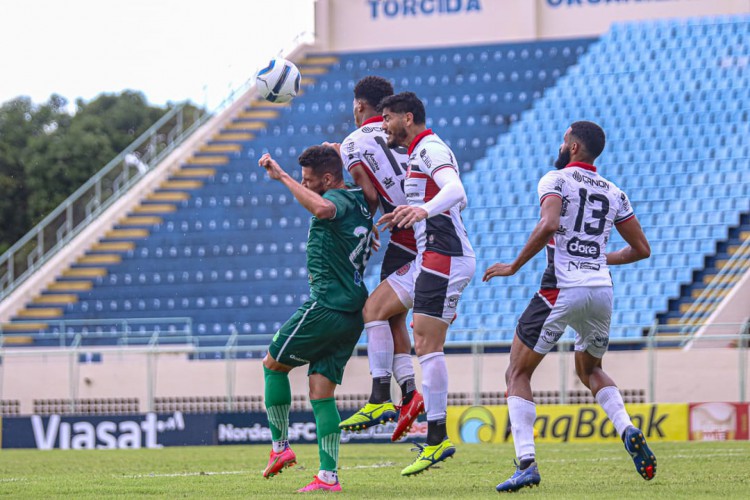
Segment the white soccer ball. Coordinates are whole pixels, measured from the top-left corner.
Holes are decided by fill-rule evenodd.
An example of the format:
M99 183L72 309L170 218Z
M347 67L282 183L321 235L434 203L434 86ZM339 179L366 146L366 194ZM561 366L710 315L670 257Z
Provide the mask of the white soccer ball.
M276 58L271 60L267 66L259 71L256 77L256 87L260 95L265 99L271 102L278 103L283 103L291 101L299 92L301 77L299 70L292 62L282 58Z

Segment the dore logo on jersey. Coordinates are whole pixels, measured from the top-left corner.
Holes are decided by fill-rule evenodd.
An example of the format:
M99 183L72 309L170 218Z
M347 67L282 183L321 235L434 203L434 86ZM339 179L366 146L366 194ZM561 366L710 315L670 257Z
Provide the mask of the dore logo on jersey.
M587 257L597 259L600 255L600 247L598 242L582 240L574 236L567 244L567 250L570 255L581 257Z
M372 20L383 18L395 18L426 17L438 15L454 15L482 11L480 0L365 0L370 8L370 16Z

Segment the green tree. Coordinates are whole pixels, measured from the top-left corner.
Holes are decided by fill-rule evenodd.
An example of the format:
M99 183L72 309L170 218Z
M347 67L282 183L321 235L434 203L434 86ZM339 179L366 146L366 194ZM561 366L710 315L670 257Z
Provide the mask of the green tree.
M0 106L0 215L2 222L0 226L0 251L4 251L16 241L146 130L167 111L163 108L149 106L143 94L135 91L125 91L119 94L102 94L90 102L76 101L76 113L71 115L67 110L68 103L63 97L54 94L43 105L34 105L28 97L19 97Z

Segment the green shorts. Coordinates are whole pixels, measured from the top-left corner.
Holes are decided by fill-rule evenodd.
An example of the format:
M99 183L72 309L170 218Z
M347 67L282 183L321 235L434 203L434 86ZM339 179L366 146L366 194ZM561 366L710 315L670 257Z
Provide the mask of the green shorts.
M307 300L276 333L269 347L269 353L276 361L289 366L299 366L310 364L308 374L319 373L337 384L341 385L344 369L364 328L361 311L351 312L336 311L322 306L313 300Z

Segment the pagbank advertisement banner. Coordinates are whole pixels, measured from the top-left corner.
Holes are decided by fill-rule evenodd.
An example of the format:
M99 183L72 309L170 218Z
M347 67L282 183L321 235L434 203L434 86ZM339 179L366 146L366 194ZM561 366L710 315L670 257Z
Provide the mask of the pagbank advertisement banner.
M265 413L248 413L188 414L177 412L170 414L148 413L144 415L120 416L58 416L6 417L0 421L1 448L72 449L116 449L159 448L169 446L268 444L272 439ZM313 412L291 412L290 417L289 438L292 443L316 443L316 426ZM376 426L359 433L342 432L342 443L388 443L395 428L395 422ZM401 441L425 440L427 432L426 422L416 422L409 434ZM354 412L341 412L344 418Z
M613 22L678 17L750 13L750 0L466 0L318 0L316 12L316 33L325 50L382 50L390 48L408 48L490 43L510 41L597 36L607 31Z
M537 419L535 424L536 442L600 442L620 440L605 413L598 405L537 405ZM506 443L512 441L507 406L448 407L448 435L457 442L466 443ZM641 429L649 441L684 441L688 439L688 404L628 404L626 408L634 424Z

